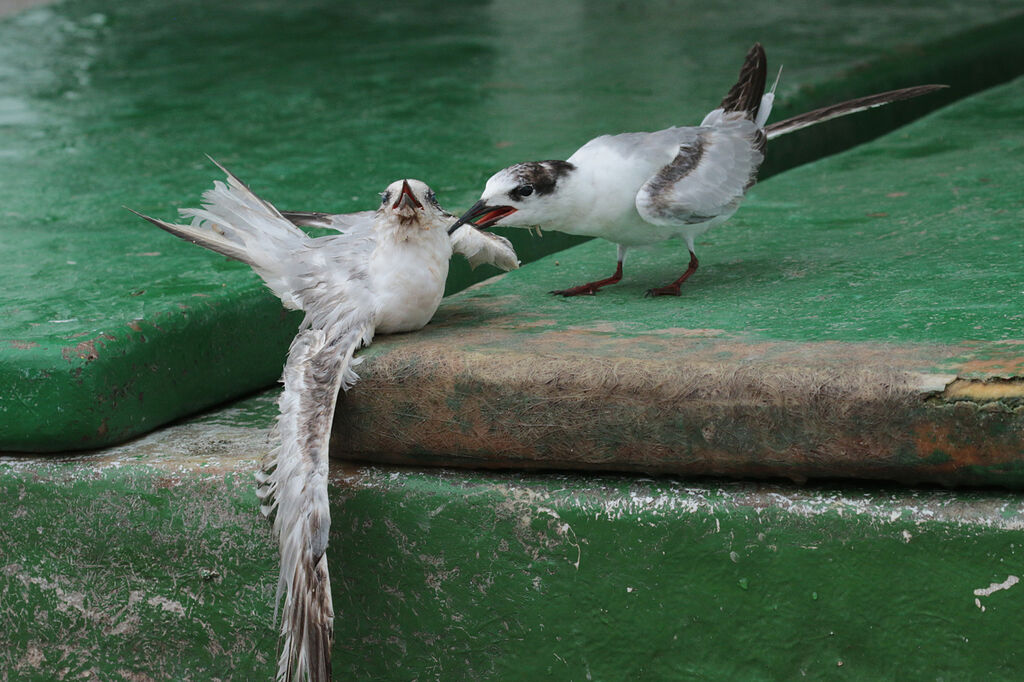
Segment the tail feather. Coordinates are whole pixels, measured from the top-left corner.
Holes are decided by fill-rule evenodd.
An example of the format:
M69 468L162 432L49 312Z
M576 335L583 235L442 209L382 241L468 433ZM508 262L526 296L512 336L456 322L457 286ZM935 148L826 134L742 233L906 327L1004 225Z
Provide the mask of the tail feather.
M776 90L781 77L782 69L781 65L772 86L769 92L767 92L762 96L759 107L756 114L755 123L759 129L763 129L765 124L771 113L775 97Z
M767 64L765 52L760 43L755 43L748 52L736 83L731 88L718 107L725 113L744 111L750 119L755 119L765 90L767 74Z
M923 85L879 93L850 100L818 109L769 125L764 129L769 140L820 123L894 102L913 98L924 95L949 86L943 85Z

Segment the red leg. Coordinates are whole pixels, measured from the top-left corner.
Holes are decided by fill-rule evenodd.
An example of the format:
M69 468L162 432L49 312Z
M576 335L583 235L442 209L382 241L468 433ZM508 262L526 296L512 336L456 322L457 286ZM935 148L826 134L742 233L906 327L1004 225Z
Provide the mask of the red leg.
M693 251L690 251L690 260L688 268L683 275L672 283L668 285L661 287L649 289L644 296L651 297L666 295L680 296L680 285L688 279L697 269L699 264L698 260Z
M603 286L616 283L621 280L623 272L623 261L618 259L615 273L610 277L605 279L569 288L570 289L550 291L549 293L566 297L575 296L583 294L590 295L594 295Z

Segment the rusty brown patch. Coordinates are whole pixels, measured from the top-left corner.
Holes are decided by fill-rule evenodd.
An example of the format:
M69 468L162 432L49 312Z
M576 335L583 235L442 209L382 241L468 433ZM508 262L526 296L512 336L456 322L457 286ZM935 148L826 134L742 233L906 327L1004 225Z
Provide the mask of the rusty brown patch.
M850 471L893 450L891 438L862 438L864 431L890 434L893 424L919 406L921 397L916 376L879 366L843 372L832 369L687 361L676 356L635 358L566 354L574 335L559 332L562 355L458 351L439 345L418 344L413 354L397 350L363 363L363 381L350 393L335 425L345 434L337 439L340 447L364 457L422 459L485 466L514 466L724 474L804 476Z
M104 341L112 341L116 338L106 333L102 333L95 338L91 340L81 342L74 346L69 346L62 348L62 356L65 360L70 362L74 357L89 362L96 360L100 356L96 345L105 346Z
M971 439L961 423L951 420L952 424L936 421L915 425L914 438L918 454L923 459L946 457L946 461L932 463L930 467L940 472L953 473L968 467L991 467L1015 461L1019 458L1021 450L1006 447L1006 443L980 437Z
M13 348L25 350L37 347L40 345L36 342L28 342L12 340L8 342Z
M935 367L954 367L972 352L968 345L819 342L809 343L748 340L710 330L661 330L629 335L582 329L559 329L524 332L488 321L471 324L434 325L399 342L382 337L365 357L360 382L346 398L335 422L335 454L379 462L498 468L543 468L781 477L797 480L828 476L950 483L982 481L984 474L951 467L937 469L929 458L941 453L915 434L929 423L959 424L964 439L993 440L975 458L984 466L986 452L1024 452L1024 415L951 414L943 401L931 402L957 377L936 372ZM991 352L994 345L985 343L973 352ZM448 319L473 314L468 306Z
M982 358L967 360L960 365L960 372L968 374L1010 377L1024 376L1024 356L1017 356L994 358Z

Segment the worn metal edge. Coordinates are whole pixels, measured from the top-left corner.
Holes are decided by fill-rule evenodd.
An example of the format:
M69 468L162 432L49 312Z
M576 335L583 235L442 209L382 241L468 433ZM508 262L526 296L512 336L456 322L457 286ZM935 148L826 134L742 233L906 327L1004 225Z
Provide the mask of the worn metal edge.
M950 363L963 349L950 347L839 343L743 342L735 339L623 338L577 332L506 337L507 347L493 340L501 331L466 329L456 343L430 339L378 349L361 365L362 381L343 400L335 421L332 455L383 463L498 468L570 469L789 479L839 478L889 480L915 484L1024 486L1024 402L1017 399L968 400L945 393L958 374L929 370L944 355Z
M3 427L0 431L0 451L51 452L86 450L123 442L169 422L267 386L279 378L287 347L300 321L255 284L236 296L226 295L213 302L200 300L165 311L158 311L125 325L100 329L87 337L72 339L62 348L0 348L0 384L9 387L0 397Z

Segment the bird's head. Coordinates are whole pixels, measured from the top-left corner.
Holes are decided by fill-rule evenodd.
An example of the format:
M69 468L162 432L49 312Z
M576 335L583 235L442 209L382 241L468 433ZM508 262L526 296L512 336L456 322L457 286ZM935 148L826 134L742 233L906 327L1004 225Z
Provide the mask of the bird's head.
M561 205L559 193L562 183L577 168L567 161L550 160L546 161L519 163L495 173L487 182L480 199L448 229L450 233L466 222L484 230L494 226L544 227L558 217Z
M403 226L417 225L426 229L451 219L452 215L442 209L430 187L421 181L413 179L404 179L391 183L381 195L382 201L378 212L394 218Z

